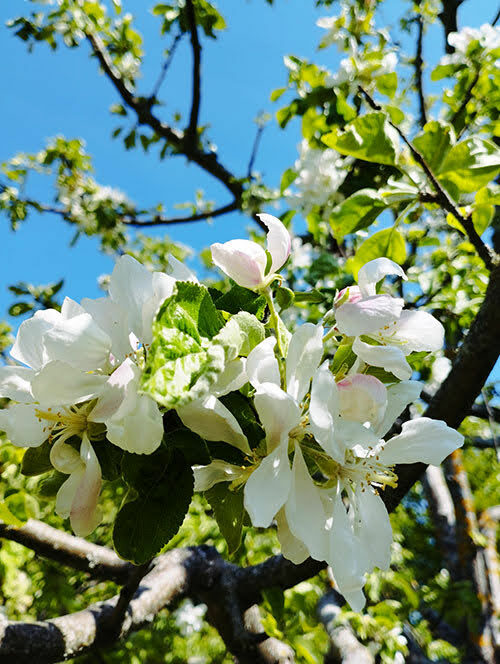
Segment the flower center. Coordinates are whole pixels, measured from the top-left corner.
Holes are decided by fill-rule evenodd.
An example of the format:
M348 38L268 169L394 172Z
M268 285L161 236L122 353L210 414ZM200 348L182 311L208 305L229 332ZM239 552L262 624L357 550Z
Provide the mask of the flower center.
M88 422L87 418L95 403L91 401L80 404L62 407L55 411L50 407L46 410L36 409L35 413L41 423L43 419L47 424L45 428L49 433L48 437L51 442L59 441L64 442L75 435L81 438L85 431L89 437L89 439L99 437L99 432L92 429L99 429L99 426Z

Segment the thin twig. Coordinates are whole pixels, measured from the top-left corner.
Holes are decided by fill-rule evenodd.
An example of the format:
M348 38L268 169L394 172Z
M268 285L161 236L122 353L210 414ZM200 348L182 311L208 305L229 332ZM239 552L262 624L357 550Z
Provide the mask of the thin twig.
M248 165L247 172L247 177L252 179L252 174L254 165L257 155L259 146L261 139L265 126L264 124L258 124L257 130L254 141L250 158Z
M443 187L434 174L421 153L417 150L397 125L395 125L388 117L387 122L394 128L410 150L415 160L422 168L426 174L435 191L435 202L441 205L445 210L453 215L462 225L469 240L489 270L493 269L496 263L496 257L493 257L489 248L484 244L476 230L470 217L464 217L447 192ZM362 94L371 108L378 111L383 110L381 106L375 102L369 94L361 85L357 87Z
M423 45L424 23L420 10L416 19L418 30L416 50L416 54L414 60L415 74L417 91L419 102L419 110L420 116L419 123L422 128L427 122L426 105L423 86L423 68L424 64L423 57Z
M472 97L473 90L479 79L480 75L480 65L478 62L476 72L465 94L459 107L455 112L451 118L450 123L454 125L461 115L465 110L468 104ZM465 131L466 127L465 124L462 130L461 129L460 136Z
M159 75L149 99L155 100L157 99L159 91L164 81L167 72L170 66L172 61L175 54L176 49L182 37L182 33L178 33L175 37L173 41L172 45L169 50L168 55L162 67Z
M491 23L492 26L494 27L500 19L500 6L494 18Z
M192 102L189 123L186 133L194 142L196 137L201 97L201 47L198 34L195 9L192 0L186 0L185 8L189 26L193 56L192 93Z

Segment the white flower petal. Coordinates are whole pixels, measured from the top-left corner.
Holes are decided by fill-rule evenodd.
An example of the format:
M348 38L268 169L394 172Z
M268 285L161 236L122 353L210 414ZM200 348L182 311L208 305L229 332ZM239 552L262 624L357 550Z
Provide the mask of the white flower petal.
M48 360L42 342L42 335L61 319L61 314L53 309L47 310L36 312L33 317L21 323L16 338L15 342L9 354L16 360L25 364L34 369L38 369Z
M326 362L316 372L313 378L309 411L310 423L310 428L317 441L329 455L339 463L344 463L345 447L336 440L335 431L339 417L339 402L338 389Z
M379 441L379 437L374 433L372 429L365 427L361 423L344 420L341 417L336 424L335 436L337 440L338 445L348 449L359 446L365 450L373 447L377 445Z
M457 431L449 427L443 421L423 417L403 423L402 433L390 439L379 453L380 462L387 465L414 463L420 462L433 465L440 465L444 459L452 452L463 445L464 439Z
M382 257L370 261L360 268L358 275L358 282L361 292L366 296L375 294L375 285L387 275L396 275L401 276L404 280L408 279L400 266L388 258Z
M48 363L35 375L32 381L32 389L34 396L37 401L55 406L79 403L98 396L102 391L107 380L107 376L94 373L87 373L64 362L55 360Z
M288 525L284 509L282 508L276 516L277 528L277 536L281 546L282 555L293 563L297 565L301 563L308 558L309 554L308 550L304 544L292 534Z
M211 245L211 253L214 264L224 272L238 284L249 289L259 288L263 284L267 258L265 250L259 245L254 242L247 240L232 240L223 244L217 243Z
M53 467L60 472L67 474L71 474L81 469L84 469L84 464L79 452L70 445L59 439L52 446L50 452L50 461Z
M250 476L245 486L244 493L244 505L255 527L268 527L279 510L285 503L289 495L292 475L288 457L288 441L280 445L270 454L264 458L259 466Z
M70 475L66 481L60 486L56 497L55 510L58 515L63 518L69 518L71 511L71 507L75 497L78 488L86 471L83 462L81 467Z
M124 255L118 259L110 278L109 293L113 301L119 305L127 313L130 327L138 339L142 340L143 326L143 309L144 303L153 297L153 275L135 259L128 255Z
M309 551L310 555L317 560L321 560L325 557L327 543L326 539L325 518L322 502L319 493L310 476L299 445L296 444L292 472L290 494L285 505L286 518L291 533L299 540L303 542Z
M270 272L273 273L279 271L288 258L291 248L291 238L286 228L281 220L269 214L263 213L257 215L260 219L268 228L267 239L267 249L271 255L272 261Z
M106 421L107 437L110 442L126 451L138 454L151 454L156 450L162 441L163 433L163 423L162 416L155 401L145 395L137 395L135 409L119 419L115 416Z
M91 445L86 436L84 436L80 450L81 457L85 465L84 473L78 472L80 478L71 507L70 516L71 527L77 536L84 537L90 534L96 527L101 519L101 515L97 505L101 486L101 469L96 455Z
M134 364L130 358L127 358L106 380L102 387L97 403L89 415L89 420L102 423L111 418L120 419L124 417L135 409L137 403L139 383L141 372L139 368Z
M231 482L240 477L244 472L244 468L229 463L219 459L214 459L209 465L203 466L193 466L194 480L194 490L198 492L206 491L211 488L217 483L222 482Z
M75 301L68 297L65 297L61 309L61 314L64 319L69 319L86 312L82 305L79 304Z
M423 311L415 311L405 310L401 314L394 337L398 341L405 342L404 349L405 354L415 351L435 351L441 349L444 343L444 329L441 323L431 315Z
M362 374L354 374L347 377L337 383L338 392L340 400L340 413L343 419L355 422L363 423L368 421L373 425L378 424L382 418L385 412L387 404L387 390L383 383L373 376Z
M381 367L392 373L398 378L402 380L409 379L412 373L412 369L405 359L405 356L401 349L395 346L377 346L366 343L357 337L354 341L352 349L357 356L367 364L372 366Z
M238 422L234 416L213 394L205 398L193 401L177 409L177 413L184 425L206 440L211 441L220 441L225 442L239 449L246 454L252 454L247 440Z
M265 430L266 434L267 451L270 452L282 443L288 445L288 436L290 431L300 423L301 414L295 400L273 383L263 383L258 389L254 398L254 403L261 422Z
M368 488L363 491L357 490L355 496L355 529L361 545L368 553L369 567L366 571L371 572L374 565L384 570L388 570L391 557L392 529L386 507L379 495L375 494L372 489Z
M0 410L0 430L4 430L8 438L14 445L21 447L36 447L43 443L48 437L50 433L50 428L46 422L37 417L36 412L36 406L29 404L11 404L5 409Z
M35 375L35 371L26 367L10 366L2 366L0 369L0 397L6 398L23 403L29 403L34 401L33 395L31 389L31 381Z
M178 281L191 281L197 283L199 282L195 275L186 265L170 254L167 259L168 261L168 265L166 270L167 274L173 278Z
M47 352L48 360L60 360L85 371L92 370L104 367L108 362L111 349L111 340L108 335L99 328L89 313L83 313L67 320L62 318L43 334L42 340Z
M319 325L314 325L310 323L304 323L295 331L290 340L286 361L286 369L287 391L296 401L300 403L308 391L312 377L319 365L323 354L323 327Z
M379 425L375 427L375 433L382 439L392 426L395 421L408 405L414 402L420 395L423 385L417 381L400 381L402 382L391 385L387 388L387 406L384 417Z
M272 383L280 387L280 375L278 362L276 358L274 350L276 343L276 338L272 336L265 339L256 346L249 354L247 358L246 369L249 382L256 388L263 383Z
M240 389L249 381L246 372L246 358L238 358L227 363L223 371L219 376L215 384L212 388L214 395L218 397L223 396L233 391L236 391Z
M394 298L388 295L374 295L355 302L347 302L338 307L335 314L336 320L336 327L344 334L348 336L356 336L364 334L371 334L383 329L387 325L394 325L401 314L404 302L401 298Z
M166 299L172 295L175 285L175 279L172 277L160 272L154 272L152 275L152 288L153 292L151 297L144 302L142 310L142 332L139 338L142 343L150 344L152 340L152 325L160 307Z
M346 590L342 593L346 601L350 606L353 611L357 612L361 612L364 607L366 603L366 599L361 588L356 590L348 591Z
M120 361L124 360L131 351L132 347L129 336L130 332L127 312L123 310L120 306L109 297L104 297L95 299L84 298L81 303L84 310L91 315L101 330L107 334L111 340L111 352L114 358Z

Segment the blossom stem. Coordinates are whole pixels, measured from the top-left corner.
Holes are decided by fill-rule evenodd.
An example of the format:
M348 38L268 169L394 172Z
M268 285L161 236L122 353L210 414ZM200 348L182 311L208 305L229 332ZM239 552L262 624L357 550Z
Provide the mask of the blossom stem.
M266 289L262 291L264 296L266 300L267 305L270 311L270 320L276 334L278 351L280 360L284 358L285 354L282 341L281 320L277 312L275 307L271 288L267 287Z

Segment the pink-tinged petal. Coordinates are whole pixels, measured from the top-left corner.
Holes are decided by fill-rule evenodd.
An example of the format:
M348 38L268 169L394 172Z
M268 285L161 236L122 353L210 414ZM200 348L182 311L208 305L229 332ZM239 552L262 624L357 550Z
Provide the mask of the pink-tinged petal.
M246 240L233 240L223 244L217 243L211 245L211 253L214 264L218 267L228 276L241 286L251 289L256 289L263 285L267 260L266 252L261 246L253 242Z
M292 534L288 525L284 509L282 508L276 516L277 528L277 536L281 546L282 555L289 560L297 565L301 563L308 558L309 552L306 546Z
M194 490L198 492L207 491L216 484L222 482L231 482L239 478L246 473L246 469L224 461L219 459L214 459L209 465L203 466L193 466L194 480Z
M31 382L35 374L35 371L26 367L10 366L4 366L0 368L0 397L6 398L23 403L30 403L34 401L33 395L31 389Z
M61 318L57 323L44 333L42 339L47 352L47 358L51 360L60 360L84 371L94 370L106 366L108 362L111 349L111 338L99 328L89 313L83 313L67 320Z
M127 312L130 328L138 339L142 340L143 328L143 309L144 303L153 297L153 275L141 264L129 255L124 255L118 259L110 278L109 293L112 300L121 307L123 311Z
M89 420L102 423L111 418L115 418L120 419L124 417L135 409L138 396L139 381L141 374L140 369L134 364L130 358L127 358L106 380L101 390L97 403L89 415Z
M366 334L371 334L379 331L383 332L384 326L393 326L400 316L405 302L399 298L394 298L388 295L374 295L355 302L347 302L338 307L335 314L336 320L336 327L344 334L348 336L356 336Z
M379 461L385 465L408 464L420 462L438 466L452 452L463 445L464 437L455 430L449 427L443 421L423 417L403 423L402 433L390 439L379 453Z
M325 362L316 372L312 380L311 397L309 410L310 424L310 429L317 441L329 455L339 463L344 463L345 447L336 438L336 427L339 420L339 401L338 390L332 375Z
M267 451L270 452L281 444L288 444L288 439L290 431L294 428L299 425L301 416L300 410L295 401L295 400L273 383L264 383L259 386L254 398L254 404L266 434Z
M267 249L272 257L271 273L279 271L289 257L291 249L291 239L289 233L281 220L269 214L263 213L257 215L268 229L267 238Z
M245 486L244 493L244 505L255 527L268 527L277 513L285 503L289 495L292 476L288 456L288 440L284 443L278 446L273 452L263 459L260 465L250 476Z
M386 507L380 497L370 488L356 491L354 499L354 528L361 545L368 553L368 567L367 572L371 572L374 566L384 570L388 570L391 557L392 529Z
M442 324L430 314L422 311L408 311L404 310L401 314L394 337L397 341L406 342L403 348L406 354L415 351L435 351L441 349L444 343L444 329Z
M193 401L177 409L177 413L185 426L206 440L226 442L246 454L252 454L246 437L235 417L213 394L206 398Z
M36 414L36 410L37 406L29 404L11 404L7 408L0 410L0 429L6 433L8 439L15 445L19 447L36 447L42 444L48 437L50 433L50 429L47 422L40 420Z
M381 438L388 432L396 420L409 404L413 403L420 395L423 385L416 381L403 381L399 383L391 385L387 388L387 407L383 418L381 422L375 429L376 434Z
M351 421L363 423L369 421L373 426L379 423L385 412L387 404L387 390L384 384L379 380L373 376L361 374L357 374L347 377L337 383L338 392L340 399L340 413L343 418Z
M163 420L157 404L147 395L136 395L135 409L119 419L116 415L105 422L107 430L107 437L110 442L126 451L137 454L151 454L160 446L163 436Z
M319 365L321 361L323 353L323 327L319 325L314 325L310 323L305 323L299 326L290 339L286 362L287 391L296 401L300 403L308 391L312 377Z
M347 299L344 301L351 303L355 303L363 299L363 296L358 286L353 285L340 290L335 299L335 306L347 295Z
M295 453L292 470L292 478L289 498L285 505L286 517L290 531L297 539L305 544L311 556L317 560L323 560L327 552L326 520L320 495L310 476L299 445L295 445Z
M77 471L80 478L71 507L70 516L71 527L77 536L84 537L88 535L94 530L101 520L100 510L98 508L98 500L102 482L101 475L101 469L96 455L87 437L84 436L80 450L80 455L85 466L83 474Z
M387 275L396 275L401 276L404 280L408 279L400 266L388 258L382 257L370 261L360 268L358 275L358 283L363 296L374 295L376 284Z
M11 356L16 360L36 370L40 368L47 360L47 356L42 341L43 334L53 327L61 318L61 314L57 311L53 309L36 312L33 317L21 323L16 338L15 342L10 352Z
M119 362L125 359L128 354L133 350L130 340L130 332L127 312L123 310L120 306L109 297L104 297L95 299L84 298L81 303L84 310L90 314L100 329L108 335L111 340L111 352L114 358Z
M257 389L261 383L272 383L279 387L280 385L280 375L278 362L275 355L276 338L272 336L265 339L256 346L249 354L247 358L246 369L249 382Z
M366 343L356 338L352 347L353 352L362 360L369 365L383 368L394 375L401 380L405 380L411 378L412 370L405 358L405 356L401 349L395 346L377 346Z
M106 384L107 376L94 373L87 373L62 361L52 361L45 365L34 377L32 381L32 389L34 396L37 401L55 406L79 403L98 396Z

